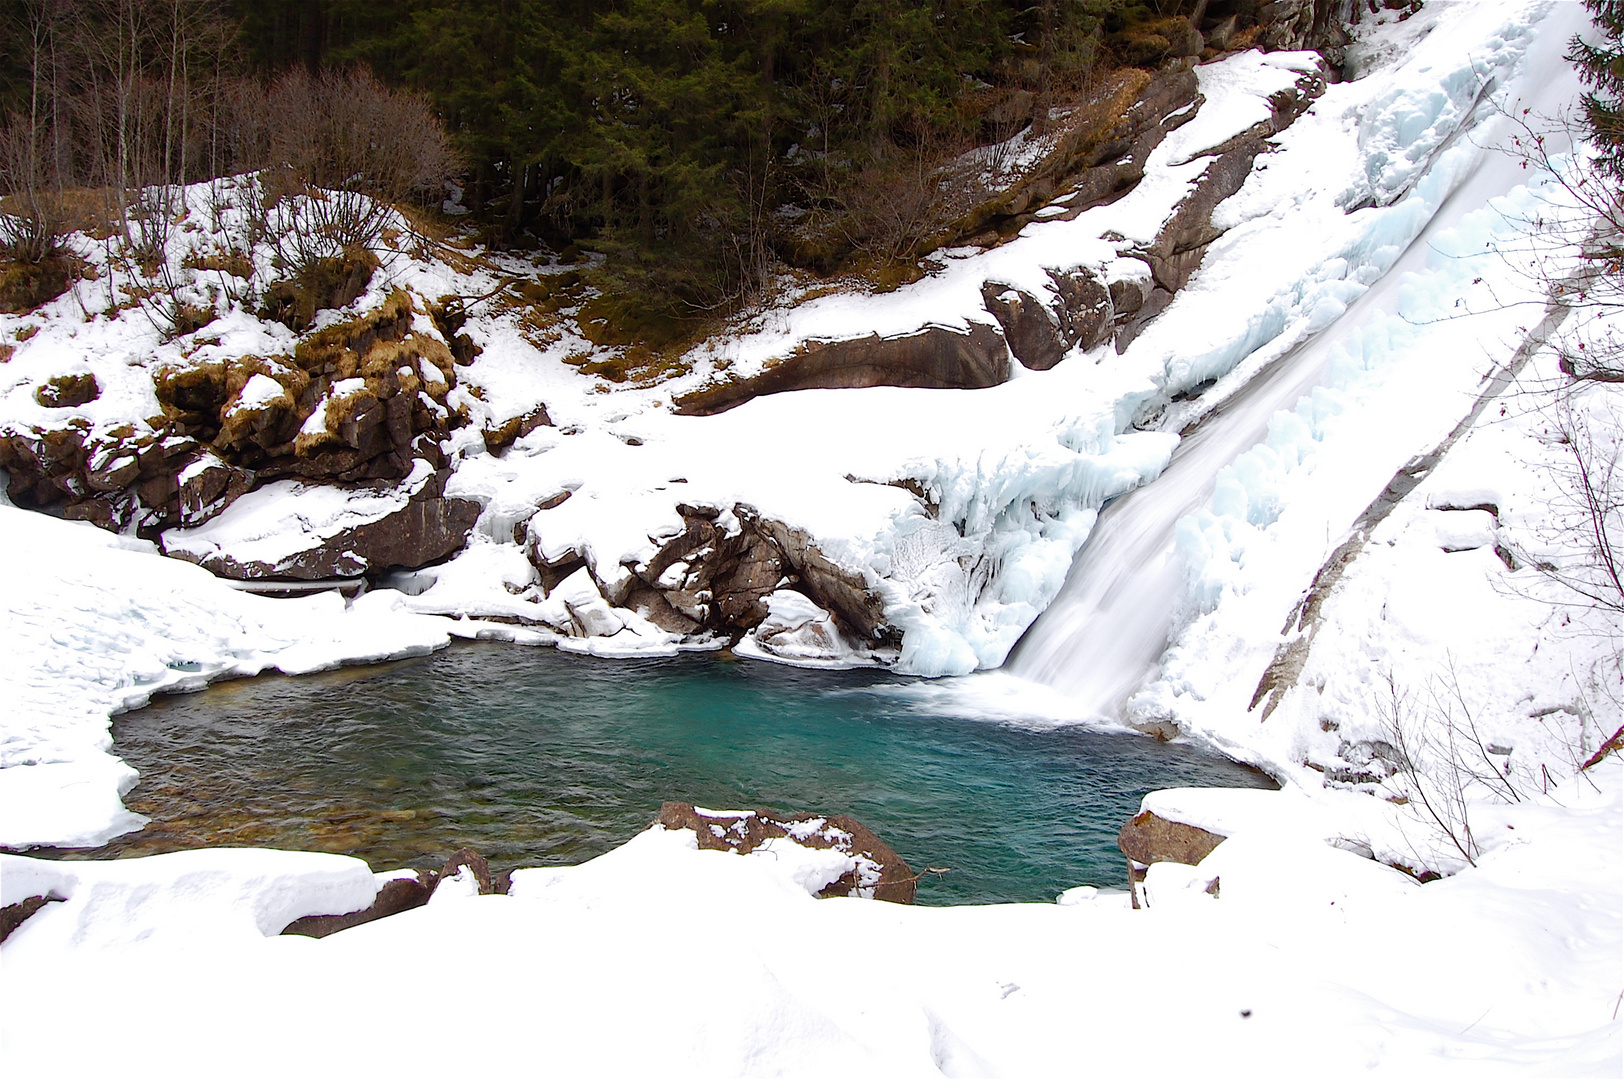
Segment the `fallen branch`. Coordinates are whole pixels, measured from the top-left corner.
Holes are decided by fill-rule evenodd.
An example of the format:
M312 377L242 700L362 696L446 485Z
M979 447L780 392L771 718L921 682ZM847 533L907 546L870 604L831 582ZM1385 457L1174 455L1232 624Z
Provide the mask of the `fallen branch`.
M1624 726L1622 726L1579 768L1582 773L1597 764L1610 754L1624 750Z

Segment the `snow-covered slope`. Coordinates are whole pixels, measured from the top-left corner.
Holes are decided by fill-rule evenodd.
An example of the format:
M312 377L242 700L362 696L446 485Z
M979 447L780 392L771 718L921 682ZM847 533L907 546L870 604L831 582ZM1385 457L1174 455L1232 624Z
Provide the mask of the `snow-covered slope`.
M959 674L999 666L1023 631L1053 598L1104 500L1153 479L1165 465L1177 428L1203 406L1169 400L1231 372L1238 383L1335 319L1391 266L1478 161L1471 127L1515 100L1522 58L1546 9L1482 3L1426 12L1385 32L1403 42L1392 61L1355 82L1333 85L1282 135L1238 194L1220 205L1213 223L1225 230L1186 289L1119 355L1107 345L986 390L824 390L763 397L715 418L672 415L666 403L721 371L743 378L809 340L991 322L980 291L989 280L1048 296L1051 272L1086 266L1102 281L1145 275L1139 259L1210 160L1202 155L1268 115L1268 96L1289 87L1312 62L1301 54L1243 54L1197 70L1205 104L1150 155L1146 180L1121 200L1064 220L1038 221L1002 248L943 252L933 275L888 295L831 295L761 318L762 327L695 353L695 373L657 388L548 398L558 429L537 430L499 458L471 458L449 490L489 501L482 538L506 545L517 522L528 521L528 540L545 559L582 558L599 590L614 602L685 524L678 504L730 512L741 505L810 534L825 557L856 573L883 602L886 622L900 634L899 670L925 675ZM620 641L585 647L617 651L670 647L670 638L623 614ZM443 593L426 600L436 610L459 610L458 598ZM538 503L567 490L568 502L536 512Z
M1354 44L1364 78L1329 88L1220 212L1228 230L1178 300L1120 355L1101 349L984 391L820 390L763 398L716 417L674 416L669 401L727 364L742 373L810 337L982 320L981 281L1045 288L1046 268L1109 267L1158 229L1194 174L1185 157L1256 121L1269 89L1297 77L1298 59L1241 56L1202 72L1203 110L1165 142L1144 185L1116 205L1044 222L992 253L944 252L938 274L890 295L817 300L719 346L683 381L603 392L562 361L578 340L533 346L507 314L469 321L485 352L459 373L473 424L451 441L451 489L485 504L473 543L457 560L358 599L261 600L115 535L2 506L0 843L94 843L138 823L117 802L135 777L108 752L107 715L158 692L273 667L289 672L427 650L466 632L620 652L696 645L605 598L689 521L677 507L711 506L718 535L743 526L737 506L804 531L831 562L863 575L903 634L894 661L923 674L995 666L1058 588L1108 495L1159 479L1181 426L1318 330L1323 384L1267 423L1267 440L1230 458L1177 530L1176 639L1128 713L1145 726L1170 724L1280 775L1282 792L1158 791L1145 809L1228 837L1198 866L1156 862L1133 912L1122 895L1075 889L1058 904L934 910L809 897L789 864L696 850L685 833L653 831L582 867L518 873L514 896L458 897L317 941L273 936L292 917L364 905L378 884L352 859L283 853L207 852L82 866L0 858L3 901L56 896L5 942L0 1014L9 1064L32 1070L264 1073L376 1071L382 1047L422 1046L425 1014L446 1031L524 1033L506 1052L508 1070L606 1075L800 1075L854 1067L900 1075L1047 1075L1081 1068L1166 1076L1238 1060L1259 1073L1616 1076L1624 1052L1623 763L1577 768L1620 723L1617 616L1572 606L1548 571L1578 556L1554 471L1566 458L1552 425L1578 418L1616 451L1624 403L1613 385L1566 393L1550 352L1529 346L1519 386L1491 401L1432 471L1335 564L1336 589L1303 595L1360 514L1414 450L1434 448L1483 393L1482 375L1518 354L1545 304L1493 251L1529 248L1528 219L1572 210L1542 177L1488 205L1474 125L1542 79L1580 18L1575 4L1435 4ZM145 343L66 309L8 362L14 390L83 362L104 384L107 427L136 399ZM785 585L747 650L805 662L874 652ZM1006 675L919 685L965 710L1048 707ZM475 289L475 276L403 256L392 272L424 297ZM553 421L491 454L476 426L522 416L544 402ZM130 1006L131 982L185 1019L184 1034ZM1446 208L1449 215L1399 279L1379 275ZM266 509L262 497L216 519L219 537ZM497 615L542 629L417 615L410 610ZM577 553L582 565L544 584L540 561ZM377 980L406 962L420 979L383 994ZM1193 403L1169 400L1212 377L1218 384ZM310 1021L312 1001L350 1022ZM8 393L9 419L35 407ZM1075 721L1097 710L1061 699ZM1566 272L1553 243L1546 273Z

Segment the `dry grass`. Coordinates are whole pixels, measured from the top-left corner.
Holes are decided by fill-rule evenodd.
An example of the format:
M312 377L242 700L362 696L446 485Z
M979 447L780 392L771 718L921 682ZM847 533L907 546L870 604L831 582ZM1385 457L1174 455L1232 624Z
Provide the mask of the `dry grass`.
M182 264L185 268L195 271L208 271L226 274L245 281L251 279L254 273L254 265L250 258L244 253L233 251L221 253L213 253L205 255L194 253L187 256Z
M628 384L641 388L648 388L687 373L689 368L685 360L687 345L658 350L644 345L634 344L617 348L607 354L572 354L564 359L584 374L596 377L618 385Z

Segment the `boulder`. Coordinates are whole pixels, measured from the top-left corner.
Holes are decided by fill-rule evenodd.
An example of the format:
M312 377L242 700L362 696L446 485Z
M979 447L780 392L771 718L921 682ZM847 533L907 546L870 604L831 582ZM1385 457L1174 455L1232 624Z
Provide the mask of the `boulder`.
M211 452L196 457L176 476L180 527L190 528L206 523L253 487L254 475L251 471L230 465Z
M848 388L878 386L969 389L990 387L1006 381L1009 375L1009 350L1001 334L989 324L973 323L965 330L933 325L911 334L887 338L872 334L862 338L809 342L756 376L704 387L674 401L675 411L683 415L714 415L762 395L814 388Z
M416 878L397 878L386 882L379 890L372 904L367 908L344 914L307 916L296 920L282 930L282 934L321 938L336 932L415 908L423 906L432 894L436 880L432 871L420 872Z
M474 878L479 895L488 895L506 891L493 877L486 858L469 848L462 848L451 856L440 871L418 870L415 877L398 877L385 882L379 890L372 904L362 910L341 914L307 916L294 921L282 930L282 934L318 938L425 905L433 895L441 882L447 881L466 868Z
M439 469L445 464L441 443L467 416L446 403L456 381L452 352L444 341L418 323L412 295L397 289L377 308L307 336L289 356L188 357L175 359L153 370L153 390L163 415L91 435L82 419L71 417L55 427L0 430L0 465L9 475L9 494L18 505L39 508L61 504L64 515L116 530L136 528L148 537L173 526L195 527L219 512L244 491L281 478L350 483L408 478L420 459ZM36 390L42 404L59 407L92 399L99 390L92 375L57 378ZM546 420L541 411L518 420L515 431ZM421 523L433 530L434 514Z
M894 643L901 640L901 632L888 623L883 598L870 587L862 574L829 560L816 545L812 536L803 530L774 520L757 518L751 507L741 507L745 514L756 518L756 528L771 538L799 583L799 590L805 593L819 606L833 613L845 628L867 643Z
M1136 816L1119 831L1118 848L1131 860L1146 866L1156 862L1169 861L1193 866L1199 864L1225 837L1194 826L1165 819L1145 810Z
M1157 862L1173 862L1196 866L1223 841L1224 837L1194 826L1165 819L1149 811L1142 811L1127 823L1119 833L1118 846L1127 858L1129 883L1133 907L1141 907L1141 886L1147 867ZM1215 889L1209 887L1209 892L1217 896Z
M49 903L58 901L60 897L48 896L32 896L23 899L16 903L0 907L0 943L5 940L28 919Z
M267 289L262 317L283 323L295 331L303 330L311 324L319 310L344 308L364 293L380 263L376 256L363 249L354 249L335 256L311 259L298 268L293 277L272 283Z
M826 661L843 659L853 651L854 645L829 612L815 604L802 593L787 588L771 593L766 599L769 613L751 633L749 639L761 651L771 656L790 661Z
M589 637L613 633L621 627L608 604L632 608L668 632L684 635L706 632L734 635L752 630L769 616L768 596L790 588L808 598L808 604L831 613L839 625L830 627L866 642L895 642L901 635L886 622L883 599L869 587L862 574L828 560L805 531L764 517L752 506L737 503L725 519L720 508L678 504L684 528L666 539L646 563L610 568L590 568L578 552L569 551L549 559L532 527L529 554L550 596L558 595L575 616L579 631ZM606 606L600 613L592 603L593 596Z
M571 635L577 637L611 637L625 628L625 623L602 594L587 567L583 566L549 592L549 597L560 600L568 611L572 621Z
M1085 266L1063 272L1052 270L1048 271L1057 296L1056 313L1061 329L1069 345L1087 351L1096 347L1110 336L1115 313L1111 291Z
M479 895L489 895L502 891L497 888L487 860L481 855L470 848L464 847L455 852L447 861L439 872L435 882L441 882L449 880L465 867L471 873L476 881Z
M997 319L1003 330L1009 350L1022 365L1031 370L1049 370L1065 356L1068 346L1060 322L1053 310L1028 292L993 281L983 283L981 291L985 308Z
M513 417L494 427L485 429L482 433L488 452L495 453L509 446L518 439L543 426L553 426L545 406L541 404L526 413Z
M186 534L167 533L161 538L165 554L195 562L221 577L247 581L285 580L314 581L381 573L393 569L415 569L440 561L461 550L483 507L476 501L443 496L448 471L435 472L397 509L368 522L343 529L273 561L235 556L229 544L218 546L194 543Z
M855 819L845 815L781 814L767 809L725 813L702 812L687 803L664 802L654 823L669 830L693 830L701 850L716 850L747 854L768 840L787 837L804 847L822 850L833 848L855 860L858 866L823 888L819 897L860 897L905 904L914 903L918 879L906 862L874 833Z
M86 372L55 377L36 388L34 397L40 406L50 408L74 407L85 404L96 399L101 392L94 374Z

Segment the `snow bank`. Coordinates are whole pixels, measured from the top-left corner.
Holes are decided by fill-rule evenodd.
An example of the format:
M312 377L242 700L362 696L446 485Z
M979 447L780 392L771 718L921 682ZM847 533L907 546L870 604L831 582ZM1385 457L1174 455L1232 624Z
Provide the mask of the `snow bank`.
M380 1045L416 1045L427 1017L444 1030L524 1031L507 1068L569 1075L812 1076L855 1067L900 1076L1057 1075L1086 1059L1095 1070L1177 1076L1238 1059L1260 1076L1300 1076L1305 1060L1327 1076L1383 1072L1435 1076L1612 1075L1624 1046L1613 1013L1621 971L1619 830L1624 827L1624 766L1615 759L1497 822L1503 838L1476 869L1428 886L1315 839L1268 827L1287 818L1284 793L1237 793L1275 801L1194 868L1159 863L1148 878L1152 907L1134 912L1101 893L1063 904L924 909L854 899L812 900L799 865L695 848L691 832L655 830L581 866L517 871L511 896L458 896L319 940L260 936L267 927L308 906L323 880L353 903L376 886L338 856L290 856L276 866L261 852L202 852L183 879L180 855L106 864L106 878L39 912L5 943L0 1026L13 1065L86 1074L149 1059L186 1074L230 1058L246 1077L374 1070ZM409 1002L379 986L380 974L438 957L456 973L413 985ZM187 1020L184 1035L127 1005L127 972ZM272 897L256 911L244 885L254 873ZM91 902L129 900L87 925ZM314 1001L346 1023L310 1023ZM176 884L139 894L135 884L162 877ZM32 860L6 859L7 880Z
M335 592L296 600L271 600L239 593L197 567L158 556L150 544L0 504L0 620L6 648L0 658L0 686L8 711L0 737L0 845L18 847L37 845L94 846L144 823L118 802L136 781L136 773L110 754L109 715L143 705L156 693L198 689L216 679L274 669L290 674L427 653L449 642L449 621L411 614L392 593L373 593L348 605Z

